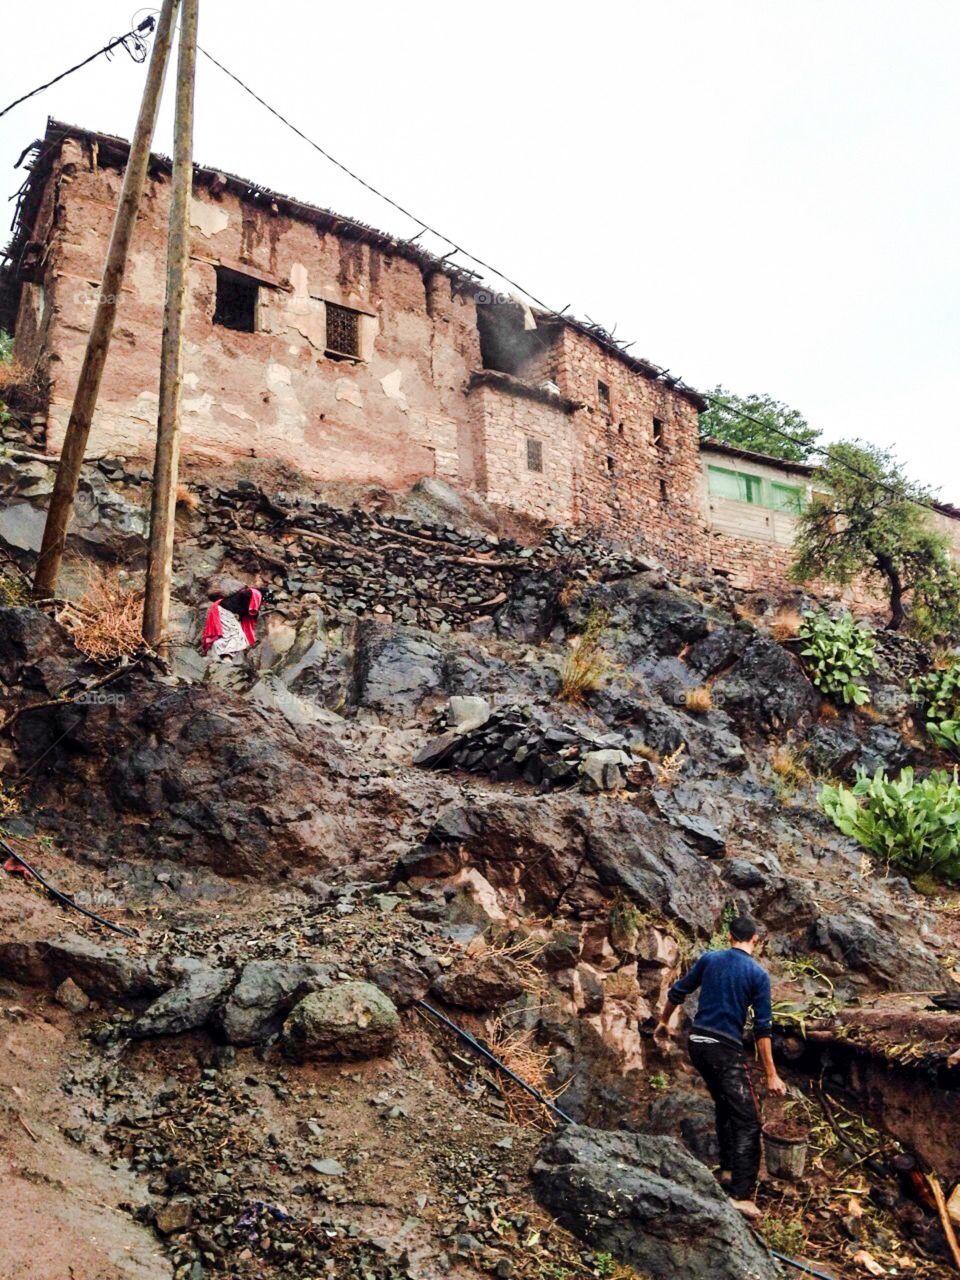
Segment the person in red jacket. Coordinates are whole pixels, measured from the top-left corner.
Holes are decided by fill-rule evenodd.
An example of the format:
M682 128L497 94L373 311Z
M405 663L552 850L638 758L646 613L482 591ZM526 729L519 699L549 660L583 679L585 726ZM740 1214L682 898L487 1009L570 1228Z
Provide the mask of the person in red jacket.
M202 652L214 659L229 659L234 654L253 646L256 640L255 626L263 598L259 589L250 586L213 600L207 612L202 639Z
M749 1007L754 1009L754 1036L770 1093L784 1095L787 1088L775 1069L771 1045L772 1007L769 975L751 956L759 940L757 926L749 916L739 916L730 925L730 948L706 952L670 989L654 1035L657 1040L670 1035L668 1024L676 1008L695 990L700 989L699 1002L689 1038L689 1057L704 1080L714 1101L721 1166L721 1182L727 1186L733 1205L750 1220L760 1217L760 1211L753 1199L759 1172L761 1145L761 1120L758 1102L749 1076L742 1040Z

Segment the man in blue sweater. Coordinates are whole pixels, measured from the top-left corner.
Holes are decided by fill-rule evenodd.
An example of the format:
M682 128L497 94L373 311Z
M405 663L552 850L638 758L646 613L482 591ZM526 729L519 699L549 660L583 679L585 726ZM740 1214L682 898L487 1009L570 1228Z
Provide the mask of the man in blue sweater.
M696 989L700 989L699 1003L689 1038L689 1058L703 1078L715 1103L722 1183L727 1184L733 1205L750 1219L761 1215L753 1199L759 1172L761 1122L758 1102L748 1073L742 1038L749 1007L754 1008L754 1034L766 1077L767 1088L772 1094L784 1095L787 1091L774 1066L771 1044L772 1007L769 975L751 956L759 940L756 923L748 916L737 917L730 926L730 949L704 952L692 968L671 987L654 1035L658 1040L670 1034L668 1024L676 1008Z

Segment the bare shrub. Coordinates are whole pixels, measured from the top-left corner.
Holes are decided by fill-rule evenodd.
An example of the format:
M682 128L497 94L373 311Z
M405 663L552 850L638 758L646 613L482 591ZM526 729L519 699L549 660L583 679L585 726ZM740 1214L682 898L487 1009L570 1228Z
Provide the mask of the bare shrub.
M551 1082L550 1049L536 1042L533 1031L526 1029L509 1030L498 1016L491 1024L486 1038L489 1049L511 1071L537 1090L549 1101L555 1103L568 1086L569 1081L558 1087ZM555 1123L549 1112L507 1076L500 1074L503 1095L509 1117L512 1123L545 1131L553 1130Z
M808 768L798 757L792 748L782 744L776 750L771 758L771 768L776 777L776 788L780 799L791 799L799 790L812 784L813 778Z
M681 743L676 750L663 758L657 770L657 785L670 789L678 780L683 767L686 744Z
M87 657L99 662L110 661L136 653L144 644L141 630L142 622L143 594L121 585L118 569L100 570L88 565L85 576L85 590L79 600L63 606L57 617L67 629L77 649Z
M19 386L27 382L31 377L30 371L19 360L11 359L7 361L0 361L0 393L4 392L10 388Z

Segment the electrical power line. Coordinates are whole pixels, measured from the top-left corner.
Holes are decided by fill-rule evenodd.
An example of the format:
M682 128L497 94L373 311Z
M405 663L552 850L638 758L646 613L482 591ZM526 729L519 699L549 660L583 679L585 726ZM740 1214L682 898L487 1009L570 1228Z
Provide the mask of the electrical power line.
M122 46L136 62L142 62L146 54L146 46L141 34L152 32L156 20L150 15L138 25L123 35L114 39L91 55L45 83L16 99L0 111L0 117L4 116L15 107L49 88L102 55L108 55L116 48Z

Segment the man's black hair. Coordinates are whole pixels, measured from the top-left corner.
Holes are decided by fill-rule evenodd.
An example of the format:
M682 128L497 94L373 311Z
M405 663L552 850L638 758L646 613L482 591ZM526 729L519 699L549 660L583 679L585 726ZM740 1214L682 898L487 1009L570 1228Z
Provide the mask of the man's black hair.
M730 924L729 931L734 940L738 942L749 942L759 931L756 923L750 916L742 915L735 918Z

